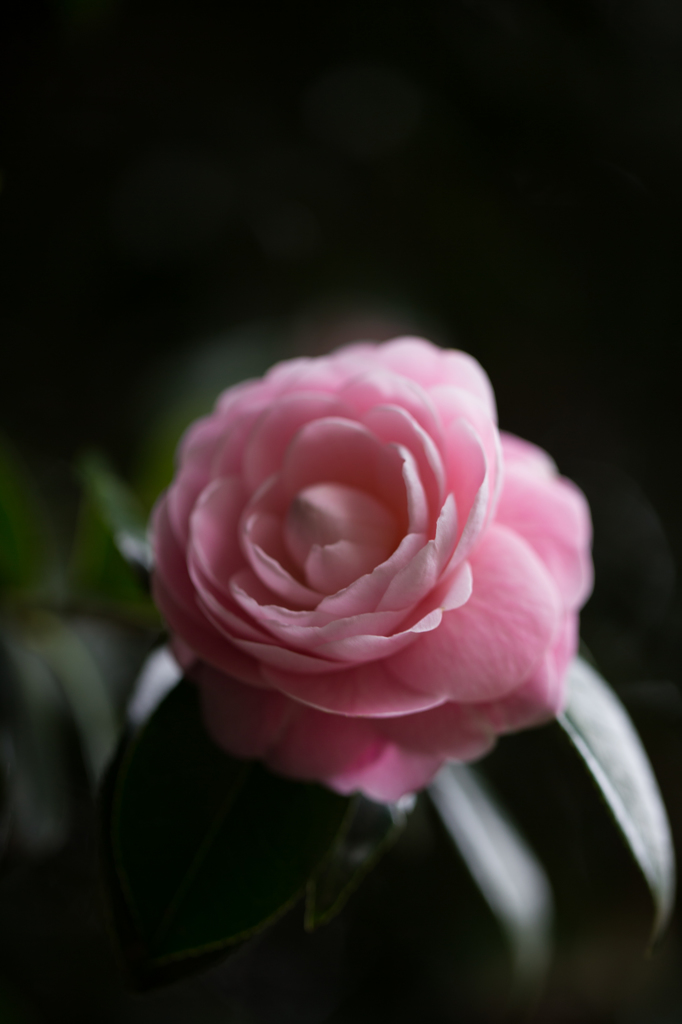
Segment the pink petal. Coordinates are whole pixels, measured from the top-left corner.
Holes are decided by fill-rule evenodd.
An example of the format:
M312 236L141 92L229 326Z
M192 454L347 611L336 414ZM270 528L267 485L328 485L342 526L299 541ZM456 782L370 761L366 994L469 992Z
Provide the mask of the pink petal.
M231 581L230 590L235 600L253 620L258 622L288 646L310 648L327 640L336 639L360 633L372 633L386 635L392 632L405 617L405 610L364 613L343 618L321 614L319 608L312 610L294 610L272 603L273 596L251 570L247 569L234 575Z
M211 475L215 477L235 475L243 477L244 465L244 452L252 431L265 411L269 407L270 401L266 396L261 396L237 415L235 410L233 422L226 423L219 442L215 450L211 465Z
M163 579L167 587L175 596L176 602L190 609L194 609L195 601L195 591L189 575L184 551L172 527L169 514L167 495L163 495L154 508L151 520L152 524L151 537L154 556L154 577Z
M227 593L231 575L245 565L245 559L239 544L239 525L246 498L245 490L240 479L236 477L216 479L204 490L196 504L190 520L190 530L189 549L215 584Z
M384 658L401 650L413 642L416 636L436 629L441 624L442 612L439 607L431 610L412 626L389 636L373 635L357 635L319 645L315 650L318 655L349 662L363 662Z
M340 540L333 544L321 546L315 544L310 551L305 563L305 578L318 593L332 595L346 588L357 579L373 571L376 566L386 561L386 553L384 549L361 544L346 540Z
M280 363L271 368L266 375L265 380L277 396L296 390L327 392L331 394L337 393L349 377L354 376L364 368L363 362L358 363L354 360L345 364L339 353L333 353L328 356L314 358L302 357Z
M457 523L454 499L449 495L441 511L437 525L435 538L427 542L415 555L395 576L388 586L378 605L378 610L407 608L422 600L437 582L454 551L457 537Z
M184 465L179 469L173 482L167 492L168 512L173 529L178 539L184 546L187 542L189 535L189 518L200 494L210 481L209 470L200 462L186 461Z
M395 372L400 373L430 390L441 384L451 385L470 392L485 404L492 418L496 419L494 392L487 375L478 362L468 354L457 350L442 349L421 338L398 338L380 347L381 363Z
M214 415L227 424L231 424L247 409L258 403L271 398L273 394L273 389L266 379L247 379L229 387L219 396L216 402Z
M419 693L397 679L395 675L389 672L384 662L378 661L352 667L331 675L302 675L264 666L263 671L268 681L284 693L296 700L321 710L349 716L382 717L407 714L442 703L442 698Z
M455 499L458 519L459 537L455 555L457 561L467 557L477 542L487 520L490 502L490 494L487 459L479 438L466 420L460 419L452 422L447 431L449 449L447 467Z
M446 612L438 629L421 636L398 657L389 658L389 669L410 686L457 701L477 702L501 698L520 684L540 662L552 642L561 621L561 603L556 587L543 564L527 543L505 527L493 523L471 557L473 576L473 592L468 602L455 611Z
M152 582L152 591L154 600L171 630L193 651L198 658L205 661L231 676L246 682L261 686L266 685L263 681L257 661L239 650L221 635L205 617L198 608L193 612L177 602L174 594L168 588L161 577L154 575Z
M497 521L511 528L530 544L545 564L557 585L567 609L578 609L588 597L593 583L593 571L590 553L591 525L589 508L581 491L568 480L556 476L552 478L539 475L533 466L516 462L507 467L504 485L496 516Z
M231 641L240 649L262 663L262 670L269 666L288 672L312 675L327 673L336 673L345 669L345 665L338 661L333 661L273 644L269 644L242 639L237 636L230 636Z
M499 734L523 729L549 721L561 711L564 703L566 674L569 662L576 652L578 645L578 620L576 615L568 615L552 648L523 684L502 700L488 704L472 705L479 714L486 717L491 727Z
M339 399L352 408L356 416L364 422L371 411L379 407L387 407L400 410L428 436L435 439L439 437L440 428L435 409L427 392L418 384L394 373L384 370L372 370L350 380L339 392ZM383 440L400 440L397 436Z
M360 791L377 802L394 802L407 794L417 792L429 783L442 765L442 759L430 754L415 753L392 745L387 745L379 756L366 765L348 769L326 779L326 783L331 788L345 795Z
M557 468L555 463L545 451L536 445L509 433L501 431L500 436L505 466L519 463L533 470L540 476L544 478L554 478L557 474Z
M184 466L190 463L207 471L224 431L224 425L221 419L213 414L195 420L187 429L178 443L176 458L179 466Z
M374 408L364 415L362 422L382 441L397 443L411 452L416 462L420 479L427 495L432 515L435 517L442 506L445 495L445 475L440 452L433 439L433 435L427 434L408 412L395 406L383 406Z
M300 712L295 703L276 691L266 690L243 684L204 665L194 668L193 676L199 687L204 724L209 734L216 743L235 758L264 758L282 737L292 718Z
M268 406L267 410L259 419L251 433L244 452L244 473L247 484L253 491L279 469L288 446L297 431L307 423L323 418L349 416L349 411L335 397L324 393L304 392L297 389L294 393L284 395Z
M332 482L346 484L374 495L392 511L399 523L401 535L407 531L405 507L405 486L403 480L403 459L394 447L382 444L364 426L349 420L329 418L309 423L300 430L290 444L282 465L281 480L292 499L305 488L317 483Z
M495 424L481 402L467 392L457 388L440 387L434 389L432 393L443 423L443 459L448 477L448 486L458 495L459 468L461 456L457 448L460 443L460 434L449 429L456 421L465 421L473 431L485 454L488 473L492 512L497 502L502 482L502 454L499 433Z
M268 753L266 763L274 770L295 778L328 781L341 773L364 768L381 755L385 744L370 720L325 714L310 708L301 708L298 715L292 717L283 735Z
M385 737L399 747L416 753L431 754L443 761L447 759L462 761L470 761L481 757L495 745L496 732L484 713L479 713L478 706L451 702L447 702L435 708L418 713L380 720L377 725Z
M391 581L402 568L409 563L424 546L427 541L425 534L407 534L402 540L394 553L383 563L375 568L373 572L358 579L345 589L336 594L323 598L317 609L320 614L331 617L344 617L376 610Z
M262 583L290 607L305 609L315 608L320 601L321 595L298 580L294 575L296 569L282 541L282 523L277 517L266 513L252 512L242 523L241 530L243 551L250 565Z
M329 589L310 580L313 587L326 593L334 593L365 572L371 572L374 567L388 558L398 545L400 538L398 523L388 508L373 496L363 491L337 483L320 483L304 489L291 501L284 526L283 541L296 566L306 569L313 549L324 549L345 541L361 551L364 551L376 553L362 570L352 572L347 582Z

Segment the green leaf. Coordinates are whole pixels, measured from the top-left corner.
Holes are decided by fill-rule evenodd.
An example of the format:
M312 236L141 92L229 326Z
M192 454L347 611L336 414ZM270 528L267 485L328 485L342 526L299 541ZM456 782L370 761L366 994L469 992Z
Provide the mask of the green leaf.
M118 732L115 713L106 685L94 660L85 646L63 620L50 613L35 611L26 622L25 643L41 656L59 681L69 706L79 734L85 762L92 784L96 783L115 750Z
M583 659L577 656L570 665L568 675L568 703L558 720L589 769L649 886L655 906L652 943L668 923L674 904L675 890L675 859L670 827L661 795L651 766L639 737L625 709L602 677Z
M115 780L109 837L111 860L137 937L133 943L119 933L124 953L139 984L148 985L164 978L164 968L174 963L185 970L202 962L192 959L229 949L262 929L294 904L336 840L351 801L317 785L298 783L273 775L257 763L234 760L213 744L204 730L195 686L183 680L167 697L127 747Z
M140 504L130 489L116 474L103 456L96 452L90 452L81 458L79 467L86 491L113 537L117 548L125 560L134 567L147 571L151 568L152 558L146 530L146 518Z
M43 520L38 500L25 470L9 447L0 436L0 585L19 589L28 588L37 582L44 562L46 551Z
M69 800L65 740L66 708L56 680L43 660L8 636L4 636L0 656L0 669L11 727L8 787L12 827L20 844L30 853L40 855L56 851L66 839L69 825Z
M110 610L150 625L158 621L158 614L148 594L149 571L151 555L145 532L145 518L134 496L100 456L92 454L82 459L80 466L84 489L70 565L71 582L75 590L89 601L101 602Z
M406 813L400 806L375 803L362 796L356 796L352 802L345 828L318 872L309 882L306 897L305 929L311 931L330 920L343 909L349 897L400 835L406 822Z
M487 903L506 934L512 951L515 987L519 995L537 986L542 980L549 965L552 945L551 934L553 914L553 903L551 887L543 868L499 801L475 771L462 763L444 766L428 788L429 796Z

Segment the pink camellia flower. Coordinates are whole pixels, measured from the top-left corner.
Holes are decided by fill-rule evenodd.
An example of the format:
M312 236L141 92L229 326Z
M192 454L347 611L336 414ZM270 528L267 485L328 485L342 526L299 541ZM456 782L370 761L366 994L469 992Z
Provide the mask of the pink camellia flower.
M498 735L552 718L562 706L566 668L577 647L578 611L591 590L590 517L582 492L558 474L552 459L532 444L498 431L493 390L480 364L463 352L442 350L419 338L400 338L383 344L357 343L320 358L286 360L261 378L225 390L210 415L191 426L181 443L176 477L157 505L153 518L154 596L172 632L175 655L200 688L205 723L214 740L235 757L261 759L274 770L297 779L318 780L344 794L358 790L377 800L394 800L427 784L446 759L469 761L489 751Z

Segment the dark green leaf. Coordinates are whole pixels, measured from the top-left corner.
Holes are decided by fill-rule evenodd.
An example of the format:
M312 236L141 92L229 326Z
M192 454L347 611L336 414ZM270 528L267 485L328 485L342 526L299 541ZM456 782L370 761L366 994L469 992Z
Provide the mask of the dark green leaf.
M306 898L306 928L311 931L330 920L343 908L349 897L358 887L364 878L401 834L406 820L406 812L396 805L378 804L361 796L357 796L353 800L345 828L317 874L309 881Z
M169 964L232 947L268 925L295 902L337 838L350 801L318 785L296 783L271 774L260 765L232 759L211 742L203 727L195 686L183 680L168 696L128 746L115 782L111 828L112 861L139 941L128 945L127 958L140 983L147 984Z
M583 658L577 657L571 664L568 675L568 702L565 710L559 717L559 721L581 756L596 782L650 888L655 907L652 941L656 939L668 921L674 904L675 888L675 859L669 823L659 789L648 758L633 724L619 700L601 676Z
M0 585L15 588L31 587L38 580L46 552L44 529L38 501L25 471L12 451L0 437Z
M474 770L462 764L452 764L444 767L429 786L429 796L486 901L508 937L513 956L514 976L517 993L536 987L544 976L550 960L553 905L551 888L543 868L496 797Z

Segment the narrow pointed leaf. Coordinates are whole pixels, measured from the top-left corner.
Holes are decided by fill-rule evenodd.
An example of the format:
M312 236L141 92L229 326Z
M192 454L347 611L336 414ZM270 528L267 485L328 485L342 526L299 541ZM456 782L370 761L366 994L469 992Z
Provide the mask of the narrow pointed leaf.
M96 453L89 453L81 459L80 469L87 493L93 502L103 521L110 530L117 548L125 560L136 568L148 573L152 563L151 551L146 532L146 518L139 502L131 490L117 475L102 456Z
M259 764L232 759L210 741L203 727L195 686L183 680L166 698L132 740L121 761L114 785L109 837L112 863L138 938L124 950L140 983L149 984L165 966L231 948L272 922L297 900L338 836L350 801L318 785L298 783L272 775Z
M70 816L65 740L66 706L57 683L44 660L9 637L5 636L0 651L0 680L3 684L6 712L11 724L11 742L7 751L9 764L8 793L11 826L21 846L33 854L42 855L53 852L61 846L67 837Z
M30 629L26 631L26 641L47 663L62 687L78 731L86 766L93 784L97 781L116 748L118 731L114 708L105 683L96 663L83 643L62 619L48 612L34 612L30 619Z
M506 934L512 950L515 984L518 992L537 985L543 978L550 960L553 905L551 888L544 869L501 805L474 770L462 764L450 764L441 770L429 787L429 796L486 901Z
M380 804L358 795L352 803L345 828L319 871L309 883L306 898L306 929L310 931L329 921L343 909L349 897L397 839L403 830L406 820L405 810L397 804Z
M568 702L558 720L590 771L648 884L654 901L655 911L652 942L658 937L668 921L674 905L675 887L675 860L670 827L661 795L652 768L640 739L626 711L612 690L594 668L578 656L571 664L568 675Z

